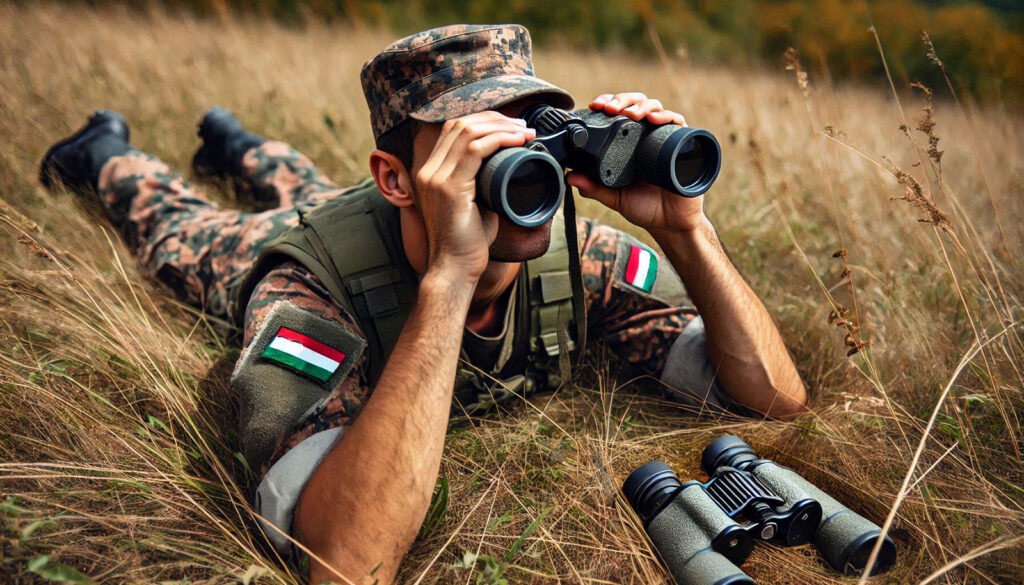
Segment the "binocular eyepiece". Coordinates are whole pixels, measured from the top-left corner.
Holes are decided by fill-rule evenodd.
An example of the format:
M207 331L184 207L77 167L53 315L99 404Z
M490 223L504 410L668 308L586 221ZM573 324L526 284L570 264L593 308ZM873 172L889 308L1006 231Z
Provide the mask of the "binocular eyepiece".
M812 540L832 567L847 574L859 574L864 570L871 552L882 532L878 526L850 510L791 470L757 457L753 449L738 437L727 434L706 446L701 458L702 466L711 478L705 484L694 481L683 483L667 464L656 460L639 467L624 482L623 491L632 508L644 521L645 529L678 583L686 585L754 584L739 568L752 549L754 540L773 540L785 546L801 545ZM870 574L886 572L896 560L896 544L886 535Z
M695 197L707 192L720 171L721 149L715 137L706 130L669 124L661 125L635 121L623 115L611 116L593 110L576 114L545 105L527 107L521 115L527 125L537 131L537 138L520 147L504 148L485 160L477 177L477 201L512 222L529 228L548 222L557 210L564 196L564 168L580 169L596 182L608 188L623 188L640 179L682 196Z

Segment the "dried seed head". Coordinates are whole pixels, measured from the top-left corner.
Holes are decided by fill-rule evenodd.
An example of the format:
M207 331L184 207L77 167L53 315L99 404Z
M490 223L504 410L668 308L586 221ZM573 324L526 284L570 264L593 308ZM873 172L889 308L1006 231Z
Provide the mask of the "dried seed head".
M792 47L788 47L784 54L785 70L794 72L795 79L797 84L806 99L809 95L809 83L807 74L803 69L800 60L798 51Z
M933 117L934 110L933 101L933 92L927 87L922 84L914 82L910 86L923 92L926 100L926 104L922 111L922 115L918 120L918 124L916 129L928 136L929 146L928 151L929 157L939 165L944 151L938 150L939 136L935 134L935 123Z
M0 219L4 219L16 228L26 232L43 233L37 224L0 198Z
M891 197L890 200L896 200L907 201L925 213L929 218L917 220L924 223L931 223L950 233L955 231L946 214L941 211L929 197L925 195L920 183L911 175L897 166L893 165L896 182L904 187L904 195L897 197Z
M45 259L51 262L55 262L54 257L44 248L37 242L28 236L23 234L17 236L18 242L26 247L32 255Z
M944 68L944 65L937 55L934 45L927 31L922 31L922 40L926 48L926 55L931 62L941 68Z
M847 137L846 133L838 128L832 124L826 124L825 129L825 133L828 137L839 140L845 140Z

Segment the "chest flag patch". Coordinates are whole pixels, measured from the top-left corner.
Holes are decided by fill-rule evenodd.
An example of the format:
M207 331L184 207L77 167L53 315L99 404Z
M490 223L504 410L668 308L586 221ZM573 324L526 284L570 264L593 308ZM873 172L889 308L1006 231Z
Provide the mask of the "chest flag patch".
M645 292L650 292L654 284L657 273L658 260L656 255L652 251L645 247L633 244L631 246L629 258L626 268L625 279L627 283Z
M338 369L346 354L316 340L285 327L280 327L277 333L261 355L261 357L284 364L311 376L323 382L327 381Z

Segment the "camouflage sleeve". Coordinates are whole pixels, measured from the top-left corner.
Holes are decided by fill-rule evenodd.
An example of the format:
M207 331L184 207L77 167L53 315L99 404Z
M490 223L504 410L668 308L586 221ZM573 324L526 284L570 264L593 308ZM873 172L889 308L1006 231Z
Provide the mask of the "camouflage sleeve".
M246 310L244 323L245 333L244 352L252 345L268 317L277 306L285 303L311 312L327 320L339 324L360 338L364 337L358 325L341 304L332 297L317 277L300 264L287 262L268 272L254 289ZM265 474L269 468L291 449L315 433L329 429L348 426L352 423L370 394L370 388L367 376L367 356L364 351L347 375L334 387L326 401L307 415L285 436L280 437L271 456L261 467L261 475Z
M588 328L595 339L603 339L613 354L656 375L661 375L673 345L684 329L698 314L668 260L629 234L587 219L577 219L577 229L580 242L581 266L588 307Z

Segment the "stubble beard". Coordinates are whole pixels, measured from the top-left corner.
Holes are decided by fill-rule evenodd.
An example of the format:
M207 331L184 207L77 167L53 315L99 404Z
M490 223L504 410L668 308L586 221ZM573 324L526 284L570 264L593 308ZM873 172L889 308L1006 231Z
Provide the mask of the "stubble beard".
M552 222L548 222L540 226L529 228L516 225L503 219L499 222L499 230L496 238L489 248L489 256L492 261L505 262L521 262L531 260L542 256L550 246Z

